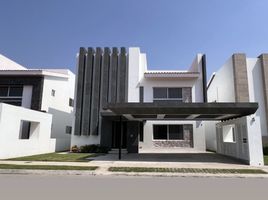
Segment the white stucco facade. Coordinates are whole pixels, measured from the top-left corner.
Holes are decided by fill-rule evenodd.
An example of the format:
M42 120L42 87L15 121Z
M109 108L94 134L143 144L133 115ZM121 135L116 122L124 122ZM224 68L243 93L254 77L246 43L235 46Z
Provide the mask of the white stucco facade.
M255 114L256 117L260 118L261 133L264 138L268 138L267 121L267 115L265 109L265 105L263 84L263 80L261 63L260 58L246 58L247 75L248 85L249 98L249 102L257 102L259 107ZM227 60L227 61L213 76L209 85L207 93L208 93L208 102L235 102L235 95L234 82L233 67L232 57ZM215 134L209 131L206 131L207 145L208 149L216 150L215 141ZM208 124L212 124L216 122L208 122Z
M231 58L227 60L227 62L213 75L215 75L207 91L208 98L208 102L235 102L235 95L234 82L233 69L232 58Z
M56 145L56 140L51 138L51 131L52 115L50 114L32 110L21 107L0 103L0 159L5 159L24 156L46 153L54 152ZM30 139L20 139L21 121L23 120L31 122L30 135Z
M75 74L67 69L28 69L7 58L4 56L0 55L0 75L3 77L14 77L16 85L23 88L21 96L16 99L21 99L21 106L25 108L32 109L33 96L40 95L34 92L34 87L38 87L35 85L40 85L40 89L38 89L38 93L40 91L41 95L38 99L40 107L34 109L52 114L52 125L51 138L56 138L56 151L70 150L71 140L71 130L73 118L73 105L68 105L71 103L68 101L74 101L75 80ZM4 84L4 86L10 86L15 84ZM68 134L66 131L68 128L70 131ZM9 97L0 97L0 98L4 99ZM25 81L28 84L24 84Z
M216 125L217 133L217 153L234 157L246 161L249 165L254 166L261 166L264 164L263 160L262 141L260 124L260 120L258 116L253 115L244 117L217 123ZM226 136L223 129L231 125L234 130L233 135ZM230 137L234 137L231 140Z
M73 107L69 105L69 99L74 99L75 76L70 70L65 70L66 74L68 74L68 77L64 77L45 76L43 86L43 94L41 110L45 111L53 115L52 126L52 132L51 137L56 139L56 151L70 150L71 142L71 134L66 133L66 127L68 126L72 127L74 116L73 111ZM56 93L52 96L52 89Z
M154 102L153 93L153 88L157 87L172 88L191 88L191 102L203 102L202 73L202 64L201 62L202 54L198 54L192 63L192 64L188 70L168 71L169 70L161 71L152 71L147 69L147 61L145 53L141 53L139 48L129 48L129 63L128 86L128 102L139 102L140 100L139 88L143 86L144 92L143 102ZM147 151L156 150L160 148L153 145L153 125L158 124L175 124L179 125L188 124L192 125L193 129L193 149L203 151L205 151L206 147L205 142L205 134L204 127L202 122L192 121L181 121L161 120L153 121L147 120L144 125L144 140L139 142L139 149ZM154 75L150 75L151 72Z

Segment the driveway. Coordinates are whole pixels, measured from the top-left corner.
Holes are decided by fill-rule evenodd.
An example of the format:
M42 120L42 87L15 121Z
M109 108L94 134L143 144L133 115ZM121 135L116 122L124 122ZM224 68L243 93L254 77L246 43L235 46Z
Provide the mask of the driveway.
M122 166L129 166L152 167L184 167L193 168L197 167L210 168L248 168L249 166L236 159L214 153L208 152L204 152L202 153L150 153L128 154L122 154L122 159L118 161L118 154L107 154L103 156L99 156L94 158L89 158L94 160L90 161L92 165L97 164L97 165Z

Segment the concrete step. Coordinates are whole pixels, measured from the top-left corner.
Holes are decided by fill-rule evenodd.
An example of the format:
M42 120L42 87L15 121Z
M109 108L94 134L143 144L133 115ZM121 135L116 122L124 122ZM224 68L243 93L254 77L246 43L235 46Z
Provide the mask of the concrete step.
M112 154L118 154L119 153L119 149L112 149L107 153ZM121 153L123 154L127 154L128 153L127 149L121 149Z

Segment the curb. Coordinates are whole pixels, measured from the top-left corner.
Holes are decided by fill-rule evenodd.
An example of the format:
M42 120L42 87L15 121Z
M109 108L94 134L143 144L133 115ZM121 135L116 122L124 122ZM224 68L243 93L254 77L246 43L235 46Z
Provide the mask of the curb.
M72 175L93 176L116 176L121 177L119 176L132 177L196 177L211 178L215 177L220 178L268 178L268 174L216 174L196 173L167 173L169 172L163 173L157 173L149 172L151 173L143 172L138 173L136 172L131 172L127 173L123 172L114 172L104 171L100 169L98 170L93 171L73 170L34 170L12 169L0 169L0 176L3 175L30 175L28 174L35 175L54 175L65 176Z

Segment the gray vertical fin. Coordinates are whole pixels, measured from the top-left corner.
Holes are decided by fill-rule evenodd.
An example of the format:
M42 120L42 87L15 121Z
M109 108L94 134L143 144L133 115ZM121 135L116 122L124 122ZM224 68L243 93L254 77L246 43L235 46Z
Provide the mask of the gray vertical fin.
M237 53L232 56L233 66L234 80L235 94L236 102L249 102L249 97L248 80L247 69L246 56L245 54Z
M83 109L83 95L84 77L85 59L86 52L85 48L80 48L78 62L77 82L76 87L76 103L75 122L75 129L74 134L77 135L81 135L81 121Z
M117 100L116 102L122 103L126 101L126 94L127 82L126 84L127 76L127 60L126 49L127 48L121 47L121 49L118 60L117 85Z
M82 135L89 135L90 123L91 104L92 88L92 76L94 60L94 49L92 48L88 48L88 53L86 59L85 69L84 76L84 86L83 105L82 124L82 132L81 130Z
M117 92L117 77L118 59L118 50L115 46L112 50L111 60L110 64L109 77L109 101L110 103L114 103L116 102Z
M101 71L102 53L102 49L98 47L96 50L96 54L95 55L93 72L92 85L91 109L90 126L90 134L93 135L98 135L98 128L99 118L100 92L100 87Z
M103 107L106 107L108 102L108 98L109 82L109 76L110 58L110 54L111 52L109 48L107 46L104 50L102 66L101 77L101 94L100 109L103 109Z

